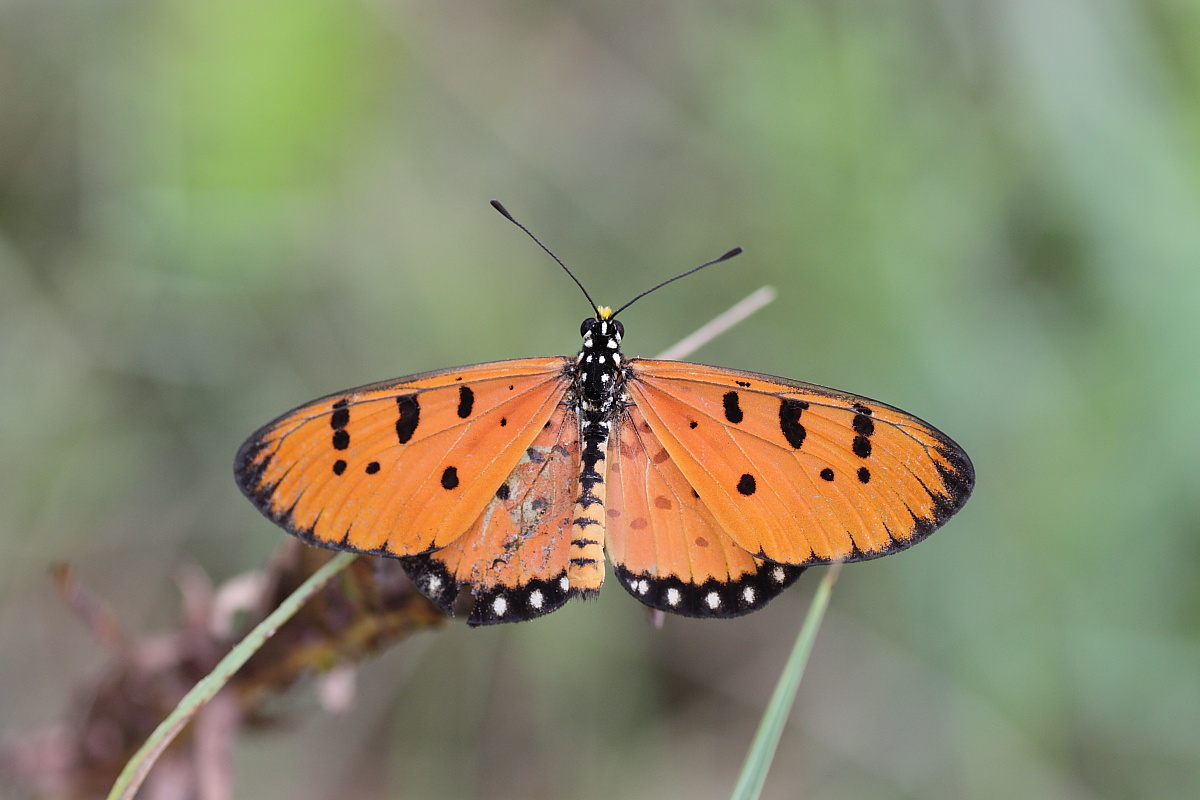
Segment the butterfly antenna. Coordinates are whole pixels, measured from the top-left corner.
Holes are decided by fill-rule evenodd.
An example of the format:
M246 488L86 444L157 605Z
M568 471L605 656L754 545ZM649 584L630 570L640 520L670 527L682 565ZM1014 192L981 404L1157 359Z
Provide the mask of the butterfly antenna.
M692 274L706 267L723 262L742 253L743 249L740 247L735 247L721 256L664 281L644 291L622 306L611 316L615 317L630 306L635 302L645 296L675 281Z
M514 218L510 212L497 200L493 199L489 202L498 212L523 231L561 266L582 291L590 304L593 310L598 310L598 306L594 302L583 285L559 257L555 254L544 244L525 226Z

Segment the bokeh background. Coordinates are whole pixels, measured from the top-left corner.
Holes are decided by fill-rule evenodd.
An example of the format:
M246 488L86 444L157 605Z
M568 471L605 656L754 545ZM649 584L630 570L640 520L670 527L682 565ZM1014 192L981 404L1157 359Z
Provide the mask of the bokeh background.
M777 286L779 300L693 358L836 386L902 406L942 427L973 455L980 484L963 513L915 551L844 570L765 794L771 798L1182 798L1200 793L1200 6L1188 0L839 0L554 2L283 0L0 2L0 736L10 738L62 718L74 690L111 657L61 604L46 573L49 563L67 558L135 633L178 625L177 568L195 562L217 581L263 566L283 537L240 496L230 475L234 450L256 426L293 405L339 388L442 366L574 350L587 303L554 264L486 204L498 196L574 268L599 302L617 304L654 282L742 244L746 255L664 290L626 313L628 354L653 355L762 284ZM352 710L327 714L303 687L284 700L286 726L237 740L237 795L258 798L725 798L820 573L816 571L761 613L731 623L669 619L659 631L614 583L595 604L575 603L534 624L422 634L363 666Z

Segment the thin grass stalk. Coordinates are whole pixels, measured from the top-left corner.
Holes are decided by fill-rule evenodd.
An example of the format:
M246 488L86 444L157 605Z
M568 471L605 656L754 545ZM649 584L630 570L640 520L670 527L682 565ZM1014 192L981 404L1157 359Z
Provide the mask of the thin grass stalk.
M841 565L835 563L826 573L815 593L803 624L757 730L732 795L732 800L755 800L759 798L793 704L818 631L829 602L833 586Z

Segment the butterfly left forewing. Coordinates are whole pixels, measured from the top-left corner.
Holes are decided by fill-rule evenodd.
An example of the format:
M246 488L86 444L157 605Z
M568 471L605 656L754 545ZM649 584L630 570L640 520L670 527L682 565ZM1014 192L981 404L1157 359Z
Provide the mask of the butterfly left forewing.
M959 446L932 426L900 410L866 398L775 377L680 362L631 359L627 390L673 461L721 526L739 546L770 560L799 565L872 558L906 548L946 521L966 501L974 481L973 465Z
M387 555L412 555L447 545L471 526L558 406L567 386L569 359L553 357L508 361L439 371L341 392L309 403L284 415L253 434L240 449L234 469L240 488L265 515L303 539L322 546Z
M606 548L619 583L638 600L657 609L697 617L736 617L761 607L797 579L803 568L763 561L736 544L720 525L669 456L636 404L624 409L609 445L608 457L608 505L606 513Z

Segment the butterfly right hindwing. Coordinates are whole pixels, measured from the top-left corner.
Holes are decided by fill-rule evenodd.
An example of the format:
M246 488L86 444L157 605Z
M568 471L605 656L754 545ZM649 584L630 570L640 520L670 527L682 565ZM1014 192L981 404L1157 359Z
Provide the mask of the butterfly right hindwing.
M637 405L626 408L609 449L609 479L606 535L608 552L618 580L636 599L655 608L689 616L706 617L733 617L758 609L794 582L804 568L768 562L750 555L725 532L668 455Z

